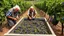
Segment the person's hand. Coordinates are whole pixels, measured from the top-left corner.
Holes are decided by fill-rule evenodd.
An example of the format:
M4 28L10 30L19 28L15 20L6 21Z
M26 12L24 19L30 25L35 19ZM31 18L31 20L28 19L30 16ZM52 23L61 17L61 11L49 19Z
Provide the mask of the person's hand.
M32 19L30 16L29 19Z
M31 17L28 19L33 19Z
M17 21L17 18L14 18L15 21Z
M19 18L17 15L16 19L18 20Z

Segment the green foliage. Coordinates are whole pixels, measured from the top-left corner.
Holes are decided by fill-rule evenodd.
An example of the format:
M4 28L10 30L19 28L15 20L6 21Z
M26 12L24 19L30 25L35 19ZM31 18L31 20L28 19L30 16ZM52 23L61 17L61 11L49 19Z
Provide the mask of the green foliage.
M45 11L47 13L51 16L54 15L55 18L58 20L60 20L62 17L64 17L64 2L63 2L64 0L43 0L43 1L40 1L34 4L38 8L41 10ZM62 3L63 3L63 4ZM54 15L55 14L55 15ZM55 16L56 16L56 17ZM60 18L61 17L61 18Z
M24 0L27 1L35 1L33 0Z
M41 10L45 11L46 12L48 8L46 5L46 1L42 2L44 1L40 2L39 2L34 5L37 7Z
M32 4L30 2L26 2L22 0L0 0L0 21L2 24L4 20L5 22L5 15L8 10L16 5L19 5L21 9L21 10L20 14L25 13L22 11L26 11Z

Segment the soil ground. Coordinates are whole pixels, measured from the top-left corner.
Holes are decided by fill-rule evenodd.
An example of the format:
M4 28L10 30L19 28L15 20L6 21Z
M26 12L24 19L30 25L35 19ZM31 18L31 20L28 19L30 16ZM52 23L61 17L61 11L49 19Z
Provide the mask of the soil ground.
M51 26L53 30L56 35L57 36L64 36L64 32L63 31L63 35L61 34L62 30L61 31L62 27L58 26L61 24L59 21L58 25L54 26L56 25L50 24L50 26Z

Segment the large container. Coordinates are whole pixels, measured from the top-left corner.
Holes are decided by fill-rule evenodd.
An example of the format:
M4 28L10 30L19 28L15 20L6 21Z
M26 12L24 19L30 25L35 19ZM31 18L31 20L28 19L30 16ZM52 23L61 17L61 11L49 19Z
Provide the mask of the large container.
M22 17L8 32L4 34L5 36L56 36L46 19L46 18L40 17L40 18L35 18L34 20L28 20ZM29 27L31 27L30 29L31 29L31 30L28 29L28 25L23 25L27 23L29 24ZM17 29L19 29L20 31L17 32ZM21 27L21 30L18 27ZM39 22L39 26L37 26ZM21 30L25 30L21 32ZM27 32L26 30L30 30ZM34 32L31 31L33 30ZM23 24L23 23L25 23ZM32 23L34 23L32 24ZM20 26L20 25L22 25ZM32 27L31 26L32 25ZM23 26L25 26L23 27ZM32 29L32 28L34 28ZM39 28L37 29L37 28ZM26 20L27 20L27 21ZM36 27L37 26L37 27ZM16 29L17 28L17 29ZM27 28L27 29L26 28ZM36 29L35 28L36 28ZM42 29L41 29L42 28ZM34 29L35 29L35 30ZM39 30L38 29L39 29ZM26 32L25 32L26 31ZM30 32L29 32L30 31Z

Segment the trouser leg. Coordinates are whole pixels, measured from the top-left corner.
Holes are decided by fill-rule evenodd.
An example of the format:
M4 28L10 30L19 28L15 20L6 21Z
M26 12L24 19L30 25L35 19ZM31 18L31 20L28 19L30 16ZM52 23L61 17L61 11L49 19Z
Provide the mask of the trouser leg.
M11 27L15 25L16 24L15 20L14 22L10 20L9 19L8 24L10 27Z

